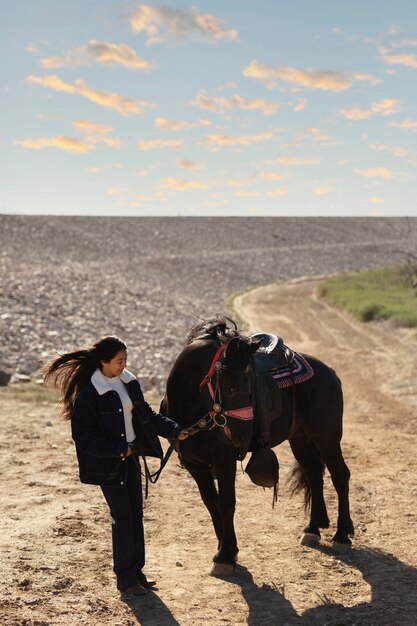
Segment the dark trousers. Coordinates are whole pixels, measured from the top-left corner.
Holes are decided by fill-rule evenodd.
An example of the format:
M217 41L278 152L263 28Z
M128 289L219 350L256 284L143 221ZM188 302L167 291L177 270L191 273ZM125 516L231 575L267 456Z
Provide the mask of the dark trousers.
M127 463L127 484L125 488L113 487L101 487L109 508L112 519L112 535L114 571L117 577L117 585L120 591L139 582L145 561L145 549L144 540L142 492L140 475L132 456L130 456L123 462Z

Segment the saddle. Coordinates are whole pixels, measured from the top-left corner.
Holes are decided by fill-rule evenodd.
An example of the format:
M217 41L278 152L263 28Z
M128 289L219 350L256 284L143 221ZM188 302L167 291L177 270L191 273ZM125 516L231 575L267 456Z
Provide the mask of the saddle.
M269 333L258 333L251 336L254 339L263 341L254 355L256 372L269 371L288 367L292 362L294 358L294 352L284 344L284 341L282 337Z
M255 371L255 407L254 407L257 430L256 436L260 445L265 446L269 446L270 442L270 428L272 421L276 420L282 414L282 401L281 392L274 379L272 373L289 366L294 358L294 353L285 345L282 337L267 333L258 333L251 337L262 341L261 345L254 355Z
M279 474L279 461L270 446L270 433L271 423L280 417L283 408L281 392L273 377L272 372L290 366L295 354L285 345L282 337L267 333L259 333L251 336L253 339L262 340L261 345L254 355L255 371L255 380L254 384L255 398L254 406L255 420L255 434L251 445L252 455L245 470L254 484L264 487L274 487L274 493L273 503L276 501L277 489Z

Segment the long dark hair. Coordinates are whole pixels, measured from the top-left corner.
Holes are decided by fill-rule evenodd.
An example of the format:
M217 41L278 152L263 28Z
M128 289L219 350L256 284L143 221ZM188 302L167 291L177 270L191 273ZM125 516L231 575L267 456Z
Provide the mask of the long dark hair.
M42 373L46 382L52 379L54 385L61 393L62 415L65 420L70 420L72 412L72 403L78 391L88 383L92 375L97 368L101 368L101 361L109 362L117 353L126 349L126 345L117 336L107 336L100 339L92 345L63 354L42 369Z

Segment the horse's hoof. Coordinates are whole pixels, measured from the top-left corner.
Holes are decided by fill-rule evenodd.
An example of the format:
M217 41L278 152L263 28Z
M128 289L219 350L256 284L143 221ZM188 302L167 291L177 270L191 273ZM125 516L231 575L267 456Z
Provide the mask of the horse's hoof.
M350 543L342 543L334 540L333 545L333 551L340 554L347 553L351 548L352 547Z
M210 572L210 575L215 576L223 576L230 575L234 570L234 564L220 563L214 562Z
M320 540L320 536L312 533L303 533L302 538L301 536L300 544L305 546L312 547L316 546L319 544Z

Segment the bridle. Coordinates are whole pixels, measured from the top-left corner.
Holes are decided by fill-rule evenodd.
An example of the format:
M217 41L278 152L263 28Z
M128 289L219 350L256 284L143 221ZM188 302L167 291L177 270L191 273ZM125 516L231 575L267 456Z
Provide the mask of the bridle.
M229 417L245 421L252 421L254 417L253 409L252 405L240 408L229 410L223 409L221 394L220 377L226 366L222 361L222 357L226 356L226 351L230 341L229 340L218 348L207 373L201 381L199 386L200 392L207 386L213 404L211 409L193 425L182 430L186 430L189 437L198 433L198 432L210 430L217 426L230 432L227 426L227 418ZM145 496L147 499L148 493L148 482L156 483L163 469L175 448L180 456L178 440L174 440L170 445L161 462L160 468L152 474L149 469L146 462L146 457L143 457L146 481ZM134 460L138 464L136 456L134 454ZM250 371L245 369L244 374ZM216 378L213 385L213 377ZM223 423L219 420L223 417ZM139 464L138 468L140 472Z
M226 353L228 342L219 347L214 356L208 371L199 384L200 392L207 386L212 403L212 408L192 426L188 428L189 435L193 435L202 430L210 430L216 426L224 429L227 425L227 418L229 417L245 421L251 421L254 417L252 404L241 408L227 410L223 408L222 401L220 379L222 373L226 367L222 360Z

